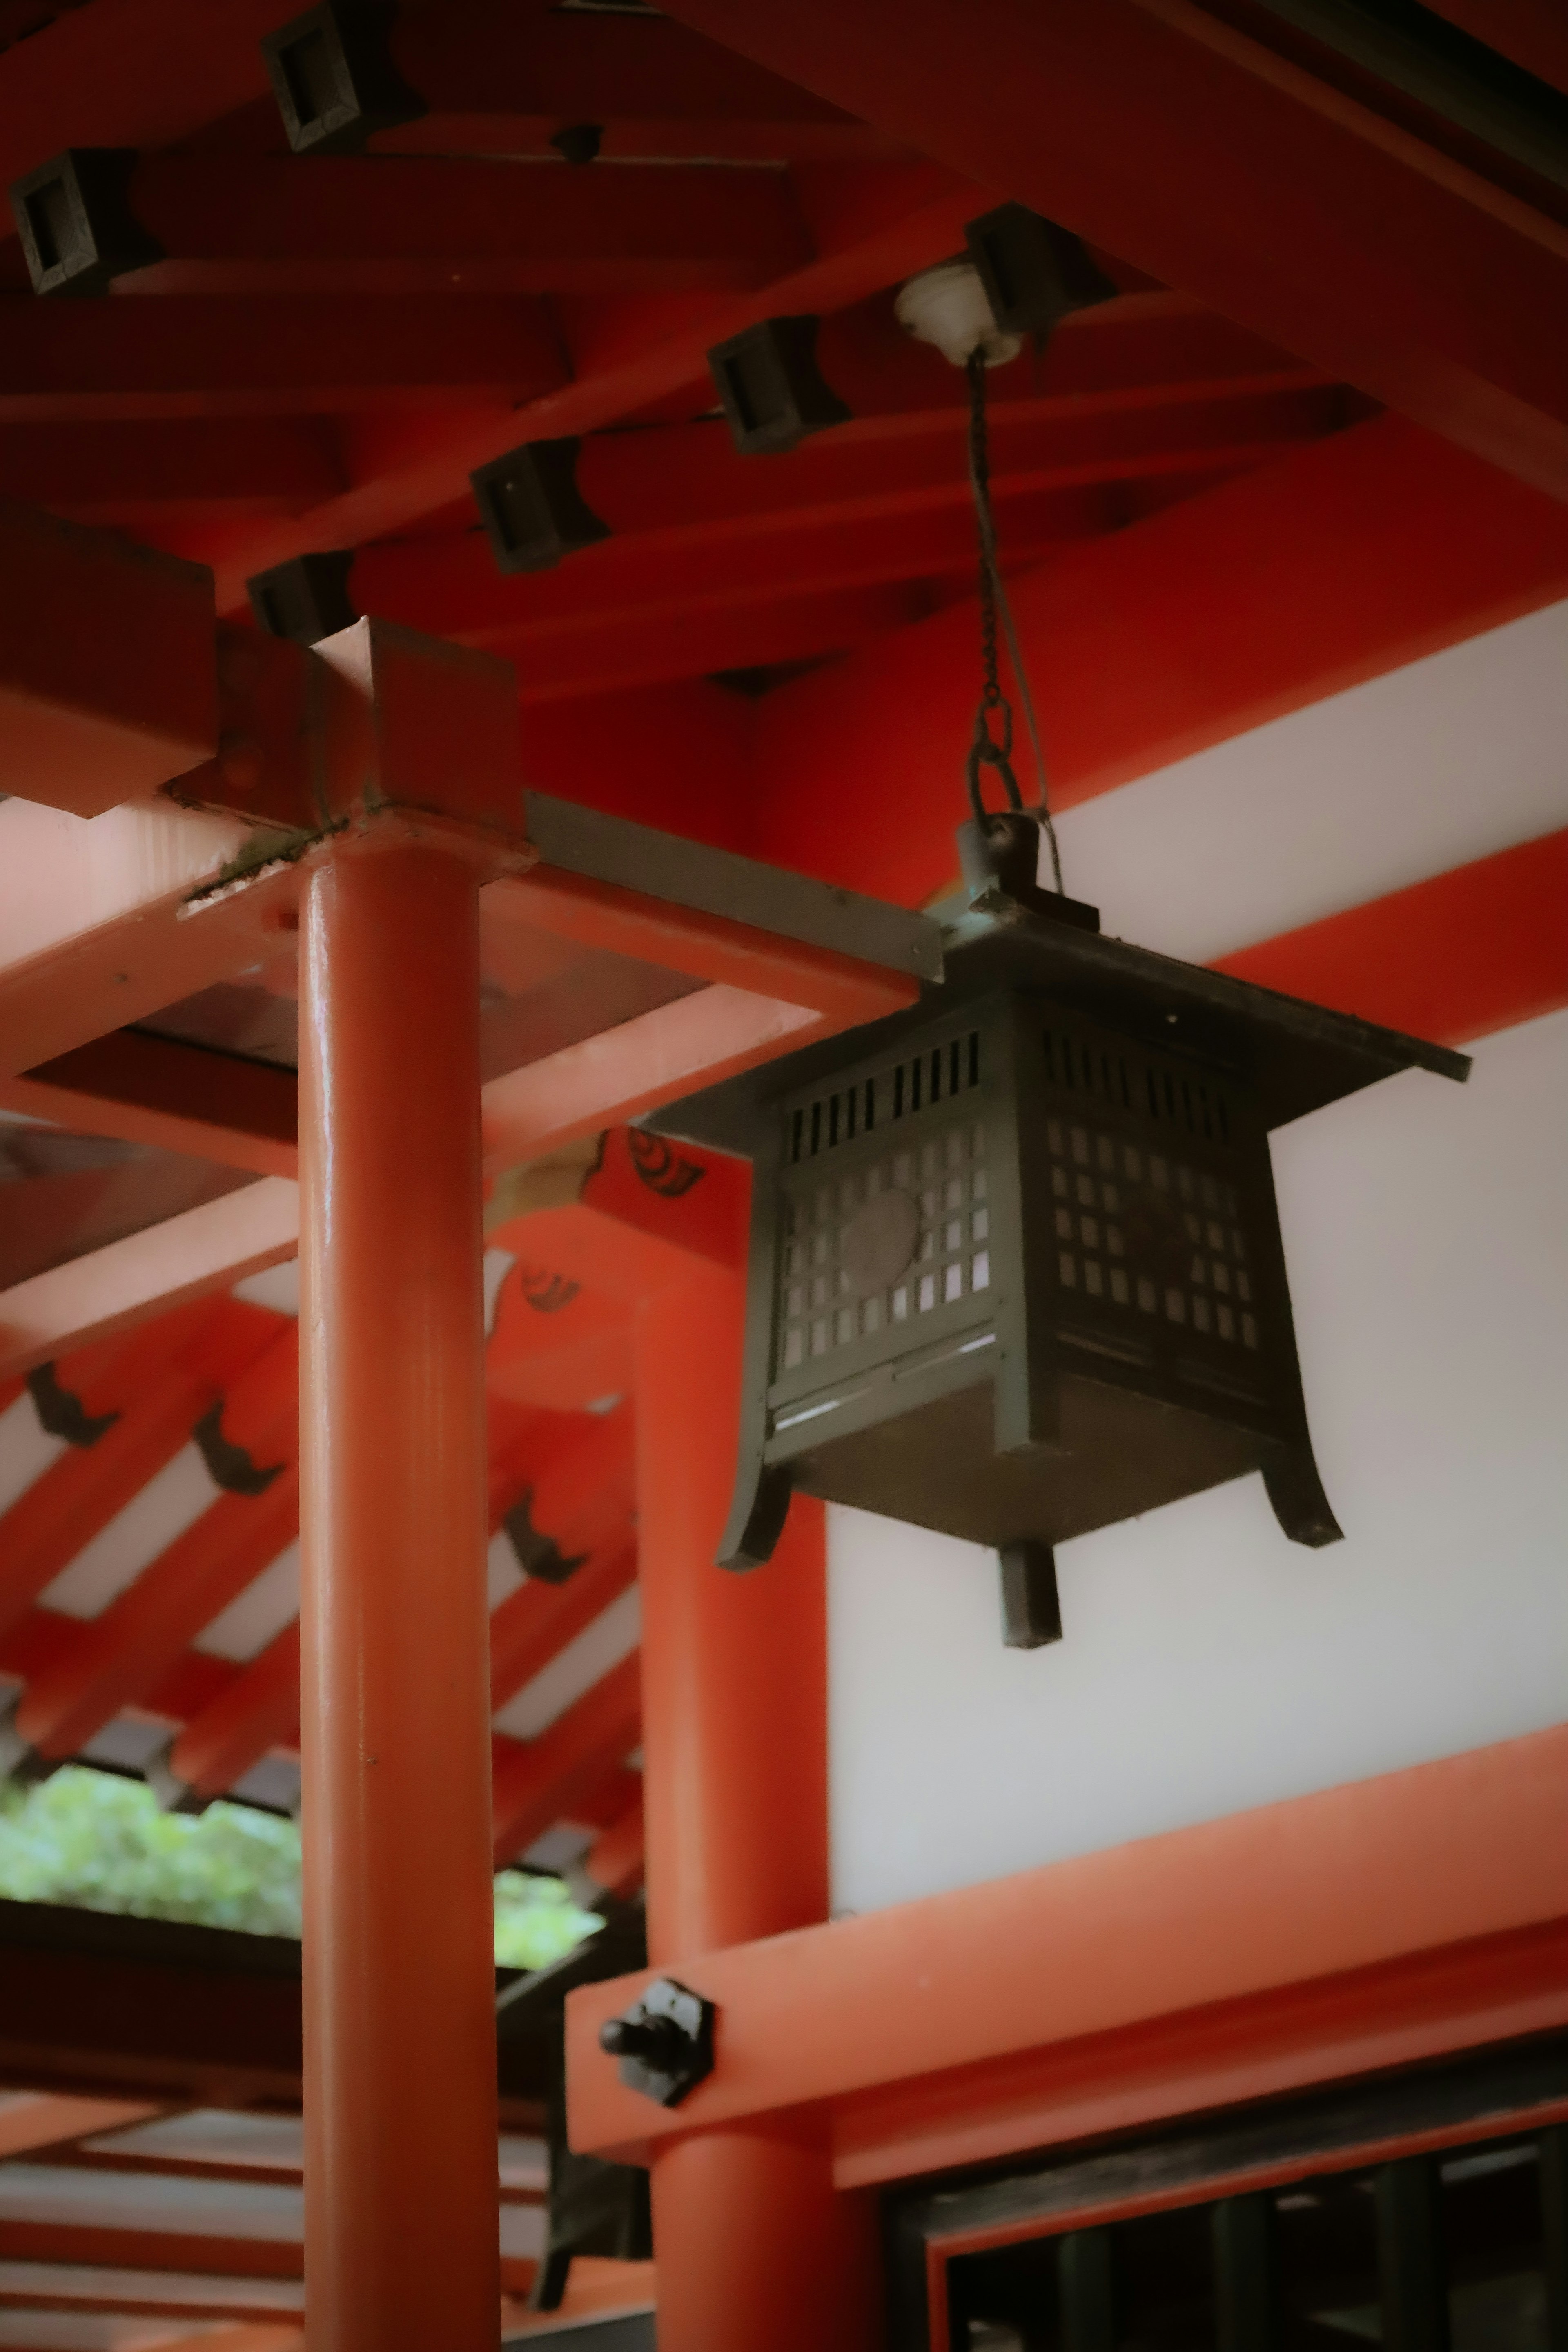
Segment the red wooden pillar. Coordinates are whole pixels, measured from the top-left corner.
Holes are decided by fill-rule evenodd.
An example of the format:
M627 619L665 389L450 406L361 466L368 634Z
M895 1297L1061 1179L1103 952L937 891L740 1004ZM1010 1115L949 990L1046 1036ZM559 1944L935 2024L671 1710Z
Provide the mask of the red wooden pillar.
M414 845L346 845L310 876L302 902L301 1070L302 1448L301 1762L303 1770L307 2342L316 2352L493 2352L499 2332L499 2274L482 1334L476 876L454 856Z
M743 1295L739 1278L717 1271L656 1297L639 1311L637 1335L639 1567L643 1593L643 1706L650 1961L679 1977L682 1963L710 1950L822 1920L828 1905L826 1586L822 1508L800 1500L770 1566L741 1577L713 1565L734 1473ZM868 2201L834 2193L826 2141L812 2128L749 2128L691 2134L654 2158L652 2189L661 2352L868 2352L880 2334L875 2233Z

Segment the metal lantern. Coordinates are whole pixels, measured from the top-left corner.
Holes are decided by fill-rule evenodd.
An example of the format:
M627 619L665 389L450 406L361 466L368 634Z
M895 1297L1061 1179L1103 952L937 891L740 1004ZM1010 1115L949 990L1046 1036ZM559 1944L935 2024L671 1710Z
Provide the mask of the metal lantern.
M1059 1634L1052 1547L1065 1539L1258 1470L1287 1536L1315 1547L1340 1536L1312 1458L1267 1139L1271 1129L1409 1066L1462 1079L1466 1057L1100 935L1096 910L1032 888L1033 824L1007 818L1016 836L965 901L944 908L946 979L916 1007L657 1112L647 1125L753 1160L753 1225L739 1486L721 1559L744 1568L769 1556L794 1487L995 1548L1001 1553L1006 1638L1025 1647Z

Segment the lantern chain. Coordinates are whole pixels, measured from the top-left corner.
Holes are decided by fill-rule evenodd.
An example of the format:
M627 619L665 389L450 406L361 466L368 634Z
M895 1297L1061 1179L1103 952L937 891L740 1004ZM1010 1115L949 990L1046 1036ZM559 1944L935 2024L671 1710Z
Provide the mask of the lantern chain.
M1023 803L1012 764L1014 725L1012 707L1000 684L997 637L998 614L1024 711L1037 772L1040 820L1047 838L1056 891L1065 894L1059 849L1048 806L1047 772L1032 695L1000 566L991 498L986 409L986 363L983 347L976 347L965 363L970 390L969 468L979 543L978 582L983 686L967 765L969 796L975 820L984 822L980 783L982 767L994 768L1013 808L1022 810Z

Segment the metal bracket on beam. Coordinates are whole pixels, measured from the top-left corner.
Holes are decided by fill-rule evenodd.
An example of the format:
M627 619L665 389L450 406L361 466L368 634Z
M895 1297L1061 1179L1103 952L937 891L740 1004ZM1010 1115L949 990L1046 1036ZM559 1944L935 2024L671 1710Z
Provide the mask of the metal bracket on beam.
M713 2069L713 2032L717 2011L715 2004L673 1979L661 1977L649 1985L640 2000L619 2017L606 2021L600 2032L601 2048L619 2060L620 2079L629 2087L666 2107L677 2106Z
M298 154L357 154L373 133L419 119L428 110L425 100L403 80L389 47L395 10L370 0L332 0L308 11L261 40L262 54L292 151Z
M549 569L571 555L612 536L611 528L585 502L576 486L575 470L582 442L575 436L523 444L470 474L470 484L498 570L505 574Z
M1093 260L1079 237L1024 205L1011 202L965 225L965 240L999 331L1016 335L1046 335L1069 312L1113 299L1121 289Z
M354 560L354 550L305 553L252 577L246 584L252 611L258 626L270 635L310 646L351 626L361 617L349 590L349 578Z
M820 320L814 315L767 318L709 351L710 368L737 450L743 455L781 453L794 448L804 437L848 420L853 412L823 379L815 354Z
M80 1398L60 1385L53 1360L35 1366L26 1376L26 1383L40 1424L47 1433L64 1439L68 1444L84 1449L92 1447L121 1416L117 1409L100 1414L89 1413Z
M9 200L35 293L51 297L97 297L106 295L114 280L164 258L164 248L138 220L130 203L129 182L139 158L134 149L68 149L11 184Z

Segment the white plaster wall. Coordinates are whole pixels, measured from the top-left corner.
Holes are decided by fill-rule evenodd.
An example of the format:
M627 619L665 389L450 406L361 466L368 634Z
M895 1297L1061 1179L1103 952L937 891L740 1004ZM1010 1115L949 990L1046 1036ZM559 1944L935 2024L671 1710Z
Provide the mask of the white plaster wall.
M1105 931L1190 961L1205 961L1568 824L1568 601L1563 601L1187 758L1067 812L1058 825L1068 891L1100 907Z
M1320 1464L1347 1540L1316 1554L1286 1543L1253 1479L1063 1546L1058 1557L1066 1641L1033 1654L1002 1648L994 1559L950 1540L845 1510L829 1514L835 1906L865 1910L1475 1747L1568 1718L1568 1013L1480 1042L1467 1089L1413 1073L1297 1123L1274 1137L1275 1162L1309 1406ZM1069 888L1103 905L1107 929L1194 959L1211 956L1568 823L1568 604L1394 674L1071 812L1061 827Z
M834 1899L837 1909L866 1910L1479 1746L1568 1718L1568 1013L1483 1041L1466 1090L1413 1073L1297 1123L1275 1138L1275 1160L1316 1454L1346 1540L1316 1552L1286 1542L1254 1477L1066 1544L1058 1553L1065 1641L1029 1654L1003 1648L994 1555L847 1509L830 1512L829 1555Z

